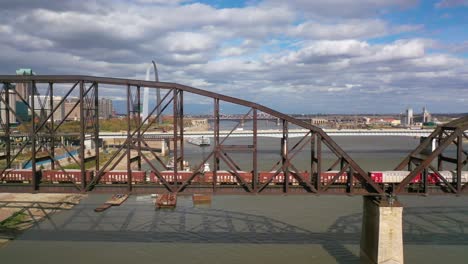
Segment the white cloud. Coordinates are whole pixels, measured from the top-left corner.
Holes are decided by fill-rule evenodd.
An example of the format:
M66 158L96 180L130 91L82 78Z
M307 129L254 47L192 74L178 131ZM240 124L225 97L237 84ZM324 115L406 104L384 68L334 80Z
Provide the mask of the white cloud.
M307 16L318 17L336 17L353 18L376 15L377 14L388 9L397 8L407 8L415 5L419 0L395 0L391 1L385 0L333 0L321 1L299 0L281 1L283 0L267 0L266 2L272 5L286 5L297 10Z
M464 52L466 44L444 45L429 39L421 39L416 36L426 26L417 24L400 24L387 21L381 13L413 5L414 1L390 1L372 0L290 1L268 0L261 2L250 2L241 8L219 8L191 1L138 0L134 1L118 0L110 6L104 2L84 0L86 4L78 4L74 1L50 1L26 5L21 1L4 0L0 12L0 32L4 37L0 39L0 69L3 74L12 73L18 67L31 67L40 74L84 74L142 79L148 63L154 58L157 62L161 80L182 83L266 104L283 111L327 112L327 105L334 105L333 111L348 111L348 98L364 109L374 109L380 105L393 105L384 109L395 109L404 101L425 93L429 101L440 93L440 86L454 93L466 92L468 79L466 59L451 52ZM107 89L111 98L123 98L118 89ZM455 104L448 107L468 110L465 105ZM398 40L390 42L385 37ZM346 98L338 95L346 93Z
M308 22L300 24L292 32L291 34L307 38L318 39L327 39L332 40L339 39L362 38L369 38L386 35L389 32L388 25L384 22L380 20L352 20L333 24L325 24L314 22Z
M238 47L226 47L228 48L224 48L219 52L219 56L223 57L238 56L245 54L248 50L244 48Z
M362 42L355 40L343 40L341 41L321 41L313 42L299 51L293 54L293 57L297 60L302 61L306 61L324 57L333 58L342 58L353 57L363 55L367 52L369 46L366 42Z

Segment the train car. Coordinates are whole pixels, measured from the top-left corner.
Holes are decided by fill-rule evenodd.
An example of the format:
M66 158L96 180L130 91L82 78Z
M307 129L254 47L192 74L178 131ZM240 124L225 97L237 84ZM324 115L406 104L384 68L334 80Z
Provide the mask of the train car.
M189 177L194 173L191 171L178 171L177 173L177 177L174 177L174 171L160 171L161 176L169 183L171 184L176 183L174 182L180 183L184 182L189 179ZM149 181L150 183L161 184L161 182L154 171L149 172ZM193 182L197 182L197 177L194 178Z
M32 182L33 176L32 170L28 169L6 169L0 177L0 179L4 179L1 181L4 183L28 183Z
M99 183L112 184L121 183L119 184L128 183L128 174L127 170L114 170L112 171L106 171L102 176L99 181ZM132 171L131 173L132 179L132 183L144 183L145 181L145 171Z
M65 172L61 170L42 170L42 182L57 183L74 183L81 184L82 177L81 176L81 170L77 169L69 169L65 170ZM93 172L89 170L85 171L85 178L86 182L90 182L92 180Z
M388 184L397 183L401 182L404 178L408 176L410 172L408 171L371 171L370 170L369 175L373 181L374 180L377 183L381 183ZM411 183L420 183L421 181L421 173L419 173L416 177L412 179Z
M444 177L449 183L456 183L457 181L457 172L455 171L439 171L440 175ZM435 172L429 172L428 175L428 182L432 184L441 184L444 182L438 176ZM464 183L468 182L468 171L462 171L461 176L461 182Z
M280 185L284 184L285 178L285 176L283 172L279 172L275 177L273 177L276 173L276 171L271 171L267 172L263 171L259 173L258 177L259 183L263 184L267 182L272 178L271 182L269 183L272 185ZM289 173L288 177L289 183L289 184L294 185L298 185L299 183L298 179L292 174L294 173ZM299 172L298 175L305 179L309 179L309 173L307 172Z
M270 178L274 176L275 172L276 171L265 172L267 171L262 171L258 173L258 179L261 184L265 184ZM272 184L274 183L269 183Z
M221 171L217 171L217 177L216 181L218 185L233 185L238 183L237 178L229 172L224 170L219 170ZM204 173L204 182L207 183L213 183L214 177L213 171L209 171Z
M326 171L321 173L321 183L323 184L327 184L332 181L335 176L340 172L338 171ZM347 184L348 180L348 174L347 172L343 172L335 181L334 184L339 184L344 185L342 184Z
M371 171L367 174L369 174L369 176L374 182L379 183L383 183L383 172L381 171Z

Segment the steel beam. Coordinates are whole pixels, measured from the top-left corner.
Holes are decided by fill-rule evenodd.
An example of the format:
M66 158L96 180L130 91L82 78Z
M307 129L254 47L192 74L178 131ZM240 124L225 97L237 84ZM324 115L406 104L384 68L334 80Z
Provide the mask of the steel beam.
M6 147L5 145L6 157L6 161L7 167L5 168L10 168L9 164L11 164L11 150L10 129L10 121L11 123L10 116L10 111L9 107L10 103L10 89L9 85L4 85L5 93L5 111L6 117L4 129L5 129L5 141Z
M281 149L282 165L282 169L284 177L284 192L287 193L289 189L289 169L288 148L288 124L286 120L282 120L282 128L283 134L281 142Z
M219 146L220 142L219 137L219 99L214 99L214 118L215 116L214 125L214 144L213 149L214 153L213 162L213 192L217 191L216 190L217 180L217 172L219 169Z
M33 174L32 183L32 191L35 192L38 188L37 176L36 159L36 128L35 123L36 121L35 104L36 86L35 81L32 81L32 87L31 104L30 102L32 114L31 115L31 126L30 133L32 153L31 154L32 176Z
M183 97L183 90L179 91L179 100L178 104L179 108L178 114L179 112L179 119L180 139L180 166L181 170L184 170L184 164L183 166L184 160L184 120L183 116L184 116Z
M179 90L175 89L174 88L173 95L173 138L174 136L173 145L173 171L175 179L174 181L174 185L175 189L177 189L178 173L178 123L178 117L179 113L178 108L178 94Z
M139 171L141 171L142 165L141 161L142 153L141 144L142 142L141 129L138 129L137 132L137 149L138 157L137 166ZM137 86L136 96L137 100L137 108L138 110L136 120L136 127L140 127L141 123L141 101L140 86Z
M317 165L316 184L316 188L319 193L322 191L321 173L322 163L322 138L320 134L317 134Z
M84 83L82 80L80 83L80 115L80 152L79 150L80 159L81 181L81 188L84 189L86 188L86 177L85 158L85 128L86 130L85 123L85 117L84 110L85 112L84 95Z
M252 188L255 193L257 189L258 179L258 159L257 161L258 155L258 145L257 138L258 126L257 121L258 123L257 116L257 109L253 108L253 140L252 138L253 146L253 150L252 157L253 161L252 168L253 166L252 173Z
M132 192L132 183L131 156L131 150L130 146L133 142L133 136L131 133L131 115L133 111L131 109L131 102L132 98L131 87L129 83L127 86L127 139L125 144L126 146L127 170L128 192Z
M100 141L99 140L99 129L100 131L99 122L99 91L98 87L99 87L98 83L94 83L95 96L94 97L94 107L95 111L94 119L95 117L94 124L94 129L95 149L95 170L99 171L100 165L100 160L99 156L100 156L99 150L100 152L99 145Z

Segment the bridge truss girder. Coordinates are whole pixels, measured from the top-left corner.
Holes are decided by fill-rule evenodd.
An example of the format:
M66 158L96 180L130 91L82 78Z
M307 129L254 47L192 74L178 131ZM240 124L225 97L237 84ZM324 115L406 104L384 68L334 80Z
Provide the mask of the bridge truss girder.
M463 142L468 140L468 136L466 132L468 129L468 115L436 128L432 134L428 137L397 166L394 170L402 170L406 168L409 172L408 176L393 188L387 191L390 193L396 195L415 192L425 194L432 193L435 189L444 193L450 193L460 195L467 192L467 183L462 181L462 175L463 169L468 165L468 152L464 149ZM455 176L451 179L447 179L439 173L445 168L443 167L448 163L455 167ZM437 186L429 186L429 172L435 174L439 183ZM448 152L450 146L455 146L455 157L448 157ZM421 183L417 185L410 183L419 175L421 175ZM436 144L436 149L427 150L435 140Z
M99 181L106 171L113 169L117 163L126 158L129 178L126 190L136 192L144 190L148 192L157 192L155 186L140 186L132 183L132 163L136 162L140 171L142 162L146 162L161 182L165 191L174 192L188 191L195 186L191 185L195 177L200 177L203 164L212 158L214 179L210 191L222 192L216 183L219 164L224 163L242 188L236 189L251 193L271 193L273 189L269 184L280 174L285 175L281 193L295 192L299 188L291 186L288 175L296 179L304 192L315 194L334 193L372 195L386 195L382 186L374 182L362 168L320 128L261 105L236 98L174 83L108 78L84 76L0 76L0 82L3 83L1 101L5 107L1 109L8 116L12 109L5 93L13 83L48 84L51 98L55 87L71 84L71 88L65 88L64 101L74 88L79 87L80 129L74 134L80 140L79 157L85 157L85 135L91 133L95 145L94 150L96 154L96 175L90 182L86 182L86 171L84 159L74 159L81 171L81 184L74 186L74 191L100 190ZM184 154L184 96L186 92L213 99L214 118L214 148L202 162L196 166L191 176L184 182L168 183L150 160L153 159L167 170L164 163L148 145L144 136L151 124L160 118L161 113L172 106L173 130L174 175L183 168ZM127 128L125 141L106 163L101 166L99 160L99 120L98 116L99 108L97 101L99 97L99 88L103 85L117 86L127 91ZM282 126L281 144L278 150L280 158L272 169L275 173L265 182L259 182L257 126L259 111L279 119ZM227 102L245 107L250 110L239 123L247 117L253 119L253 130L252 145L226 145L225 141L237 126L224 138L220 138L219 131L220 102ZM27 140L24 145L32 144L32 169L34 174L38 169L36 162L40 148L53 158L56 144L40 144L41 140L47 142L57 141L58 136L67 136L58 132L65 119L57 124L53 122L47 126L47 121L53 113L51 115L38 118L38 123L32 122L29 132L26 136ZM140 87L159 88L167 92L160 102L150 111L149 116L157 112L157 118L142 120L140 114L141 96ZM252 181L246 182L239 174L239 167L230 154L239 150L252 152ZM324 148L328 149L336 156L336 160L328 170L338 168L339 173L330 180L324 181L320 173L325 171L322 156ZM14 159L9 150L11 141L15 136L11 131L8 120L1 123L4 131L3 136L6 146L6 167L2 169L2 175L10 168ZM298 170L294 164L294 159L306 145L310 145L310 171L305 174ZM288 136L288 129L292 124L310 131L291 148ZM50 186L45 188L42 183L37 183L36 176L31 184L32 191L53 190ZM34 117L36 108L41 112L45 108L43 105L37 106L32 103L29 107ZM347 178L346 184L338 184L338 179L343 176ZM138 152L136 159L131 157L132 148ZM53 164L66 173L58 161ZM50 108L57 110L58 105L53 106L52 98ZM410 180L411 173L400 186ZM147 120L150 125L145 126ZM63 144L57 143L63 148Z

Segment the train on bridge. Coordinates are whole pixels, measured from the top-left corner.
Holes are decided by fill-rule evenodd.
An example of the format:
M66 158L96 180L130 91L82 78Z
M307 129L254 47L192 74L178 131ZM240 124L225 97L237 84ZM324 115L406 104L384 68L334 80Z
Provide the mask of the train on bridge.
M238 192L259 193L265 191L287 193L291 190L296 193L305 192L315 194L332 193L385 196L419 192L423 194L435 193L461 195L468 194L467 173L468 155L466 144L468 137L468 115L438 126L432 130L324 130L312 124L257 103L176 83L75 75L50 75L32 76L0 75L0 88L2 108L1 133L0 159L2 166L0 173L0 191L65 192L111 191L144 192L168 192L197 191L197 186L217 192L219 187L227 192L231 188ZM337 144L332 136L371 136L375 135L427 137L391 171L366 172L344 149ZM183 168L182 164L171 171L160 171L151 160L155 158L162 164L165 170L169 169L158 157L157 149L151 147L148 141L173 141L169 151L176 161L184 161L187 137L209 137L212 145L198 168L188 172L178 171L178 167ZM127 113L126 117L127 128L121 133L104 132L100 130L99 109L100 87L113 86L126 92ZM212 101L213 131L187 131L187 114L184 99L193 95ZM49 98L50 104L42 104L20 98L25 104L33 122L28 122L15 112L15 100L10 100L8 94L19 84L30 84L32 94ZM274 152L280 155L274 168L281 167L274 171L260 171L259 162L270 154L261 150L259 137L279 137ZM64 107L65 101L76 95L80 95L73 107L79 109L79 127L70 133L63 125L73 111L67 111L61 120L54 120L54 115L59 108ZM160 90L166 93L145 118L136 107L141 105L143 87ZM233 128L225 131L221 129L222 106L235 105L247 111ZM71 136L79 146L77 155L69 155L80 170L73 171L64 168L60 163L61 149L66 149L66 142ZM149 131L163 115L172 118L171 133ZM266 116L276 117L279 127L274 130L260 130L258 120ZM115 152L104 158L102 141L106 139L121 139ZM237 152L248 152L245 157L252 160L251 165L243 171L232 157ZM20 154L30 158L31 169L25 170L12 169L23 158ZM87 149L97 154L90 167L98 168L98 172L87 170L86 155ZM45 154L50 157L52 170L43 170L40 163ZM201 165L213 158L213 171L200 172ZM17 121L28 129L21 134L9 125ZM252 130L239 130L244 120L252 119ZM330 154L335 161L329 169L325 168L324 156ZM235 137L247 137L247 142L234 145L232 141L225 141ZM113 170L126 156L127 169L123 171ZM306 160L309 167L297 169L295 164L299 159ZM54 102L52 94L66 94L60 102ZM148 166L153 171L143 171ZM232 171L220 171L227 167Z
M131 171L131 180L133 184L163 184L157 173L169 184L181 184L187 181L196 172L190 171L180 171L175 174L174 171L161 171L156 173L155 171ZM72 183L81 184L82 178L80 170L43 170L38 173L39 180L44 183L61 184ZM216 171L216 184L221 185L239 185L243 183L252 183L253 177L253 173L244 171ZM411 172L407 171L370 171L368 174L371 179L378 184L385 185L399 183ZM30 183L33 179L33 174L31 170L21 169L7 169L0 177L3 178L3 184L14 183ZM105 171L97 184L127 184L129 180L128 173L126 170ZM272 171L262 171L258 173L258 183L263 184L270 182L270 185L283 185L285 181L285 177L284 172ZM429 184L436 185L442 185L446 183L438 176L440 175L447 181L451 183L456 183L456 171L440 171L439 175L435 172L431 171L427 173L427 180ZM320 173L321 184L328 184L332 182L336 185L344 185L348 184L348 175L345 173L336 177L339 171L328 171ZM192 184L213 184L215 176L213 171L202 172L197 173L197 177L193 177ZM300 183L295 175L295 172L290 172L288 176L288 181L290 185L299 185ZM97 171L87 170L85 178L86 182L91 182ZM417 184L422 183L424 178L421 172L416 177L412 179L411 184ZM468 183L468 171L463 171L461 177L462 183ZM310 173L306 171L298 173L303 179L310 179ZM359 183L356 178L355 184Z

